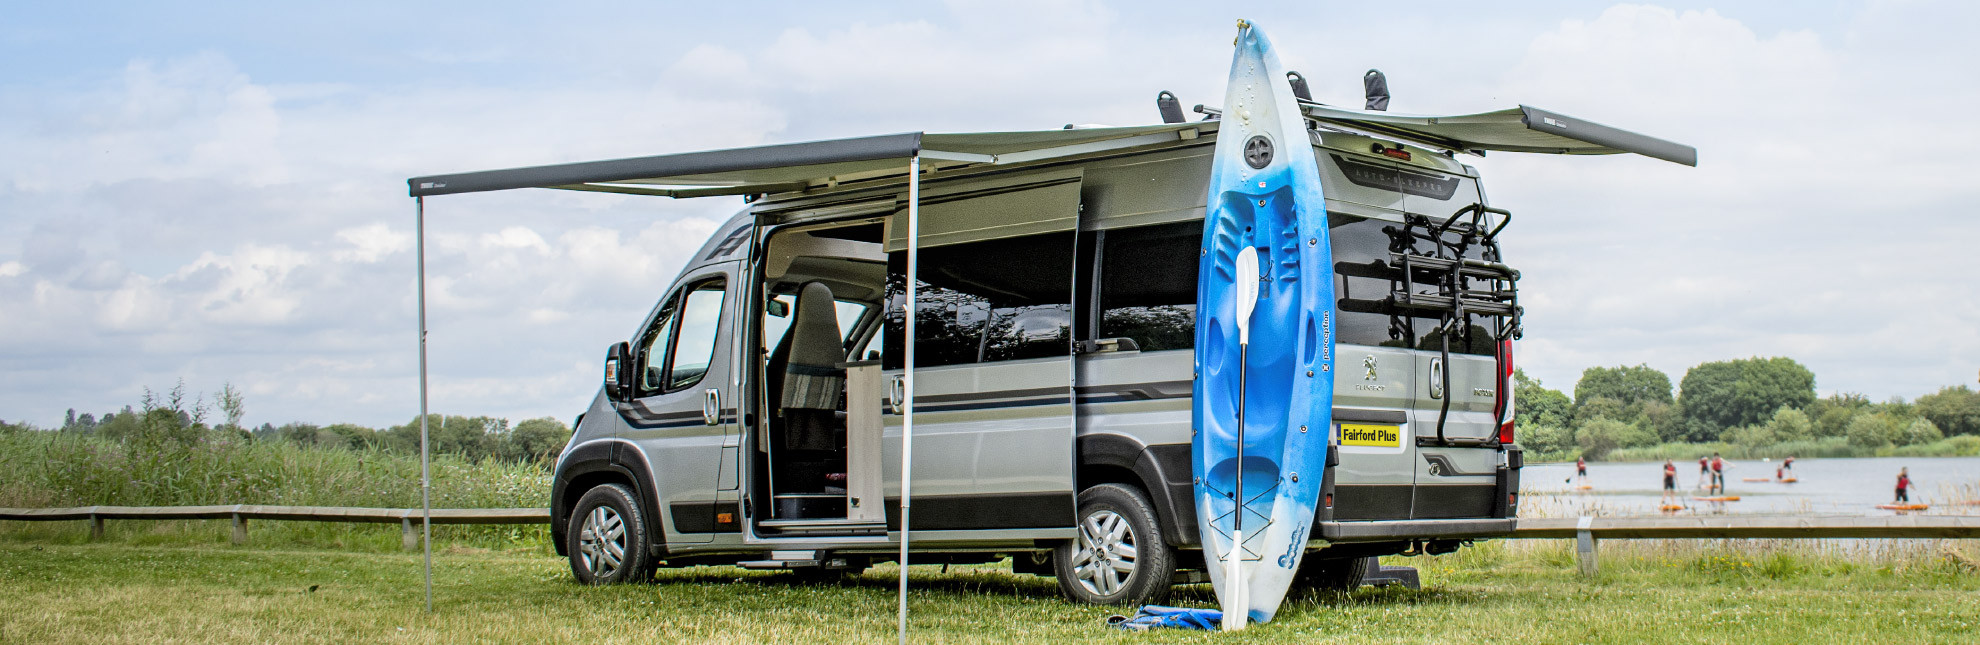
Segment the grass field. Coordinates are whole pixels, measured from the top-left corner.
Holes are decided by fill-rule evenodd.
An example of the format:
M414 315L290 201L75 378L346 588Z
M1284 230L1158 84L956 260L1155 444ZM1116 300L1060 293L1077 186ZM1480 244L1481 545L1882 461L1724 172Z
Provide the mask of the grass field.
M144 545L129 537L87 545L6 530L0 541L0 642L628 642L699 643L892 642L895 568L885 565L839 583L805 584L791 577L722 567L663 570L655 584L586 588L572 583L564 562L535 547L495 550L448 546L435 553L435 614L423 614L417 554L186 543ZM1059 600L1053 581L993 567L916 567L912 600L915 642L1305 642L1862 643L1973 642L1980 639L1980 584L1973 547L1916 543L1895 550L1842 554L1777 543L1673 544L1606 542L1601 577L1587 581L1577 578L1566 542L1489 544L1446 556L1391 561L1420 567L1423 590L1365 588L1354 594L1305 596L1287 604L1276 621L1238 634L1117 632L1102 623L1119 609L1075 606ZM1207 586L1179 588L1171 604L1212 606Z

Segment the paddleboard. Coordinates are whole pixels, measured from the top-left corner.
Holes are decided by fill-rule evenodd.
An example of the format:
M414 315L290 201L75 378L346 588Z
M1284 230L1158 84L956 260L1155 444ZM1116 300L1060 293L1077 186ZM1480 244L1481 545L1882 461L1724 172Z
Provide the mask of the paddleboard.
M1665 504L1660 507L1660 510L1668 512L1671 511L1679 511L1685 508L1681 505L1673 504Z
M1274 617L1305 552L1324 473L1330 431L1333 385L1333 263L1318 167L1307 129L1270 42L1256 26L1240 21L1209 183L1199 276L1195 358L1192 458L1198 521L1209 576L1227 616L1241 599L1243 619L1264 623ZM1255 248L1261 270L1250 325L1248 353L1239 350L1236 260L1245 246ZM1227 576L1225 558L1235 542L1241 546L1236 576ZM1243 447L1238 459L1240 378L1243 382ZM1244 504L1235 498L1241 476Z
M1767 482L1774 481L1770 478L1762 477L1749 477L1745 478L1742 478L1742 481L1747 482Z
M1692 498L1697 501L1718 502L1735 502L1741 499L1739 496L1714 496L1708 497L1696 496Z
M1577 490L1592 490L1594 487L1591 485L1579 485L1574 488Z
M1929 509L1929 504L1879 504L1875 508L1887 510L1910 511L1920 511Z
M1778 480L1781 483L1794 483L1798 482L1798 478L1789 477Z

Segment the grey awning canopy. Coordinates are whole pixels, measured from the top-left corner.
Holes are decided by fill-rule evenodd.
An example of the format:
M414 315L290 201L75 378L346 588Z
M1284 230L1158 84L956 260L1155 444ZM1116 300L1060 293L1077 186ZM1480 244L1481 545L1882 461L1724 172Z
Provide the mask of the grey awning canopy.
M907 133L418 177L408 180L412 197L527 188L551 188L678 197L761 194L798 190L847 178L900 171L911 157L965 164L1006 164L1166 143L1215 132L1219 122L1211 121L1145 126L978 133ZM1350 110L1302 101L1304 115L1326 126L1464 152L1498 151L1561 154L1607 154L1634 153L1695 167L1695 148L1528 106L1470 115L1432 116Z
M526 188L548 188L685 197L771 193L822 185L838 178L878 172L902 172L911 157L968 164L1014 163L1171 142L1217 130L1215 121L1151 126L981 133L908 133L532 167L417 177L407 180L412 197Z
M1688 146L1529 106L1476 114L1443 116L1415 115L1346 109L1301 101L1301 108L1307 117L1323 124L1465 152L1497 151L1560 154L1609 154L1632 153L1696 167L1696 149Z

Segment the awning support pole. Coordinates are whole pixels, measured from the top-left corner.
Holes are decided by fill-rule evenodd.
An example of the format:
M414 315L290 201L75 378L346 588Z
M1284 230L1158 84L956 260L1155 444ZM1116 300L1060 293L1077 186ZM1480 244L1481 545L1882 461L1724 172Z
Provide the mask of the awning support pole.
M424 259L423 197L416 197L416 262L418 274L418 300L420 431L421 485L423 541L424 545L423 561L425 596L425 608L428 613L433 612L431 556L431 517L428 439L428 388L426 302Z
M912 446L915 392L915 358L918 268L919 188L920 156L916 155L911 160L908 178L908 214L905 322L903 394L903 421L900 474L900 534L898 615L897 634L900 645L906 645L907 641L911 479L913 450Z

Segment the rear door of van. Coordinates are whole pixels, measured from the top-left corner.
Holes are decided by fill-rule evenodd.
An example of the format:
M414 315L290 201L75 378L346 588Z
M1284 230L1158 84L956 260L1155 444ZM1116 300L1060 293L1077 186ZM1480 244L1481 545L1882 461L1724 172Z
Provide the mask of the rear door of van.
M1380 268L1389 261L1389 237L1383 228L1400 225L1405 206L1398 163L1364 153L1374 140L1359 136L1315 133L1316 142L1326 143L1316 149L1329 212L1330 237L1336 269L1337 371L1335 378L1333 439L1339 448L1339 465L1335 467L1333 521L1401 520L1411 518L1416 470L1415 420L1411 413L1419 366L1406 338L1397 338L1388 315L1372 309L1390 293L1390 283Z
M1416 394L1412 413L1419 447L1415 467L1416 490L1412 517L1419 519L1481 518L1493 515L1499 462L1495 410L1497 391L1495 347L1500 321L1493 317L1475 316L1449 337L1449 357L1444 357L1445 336L1436 331L1437 319L1415 318ZM1419 154L1398 167L1406 212L1439 221L1484 200L1475 173L1468 167L1442 156ZM1469 259L1483 259L1482 247L1473 244L1465 254Z

